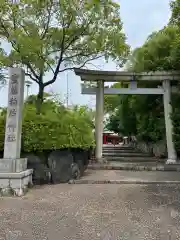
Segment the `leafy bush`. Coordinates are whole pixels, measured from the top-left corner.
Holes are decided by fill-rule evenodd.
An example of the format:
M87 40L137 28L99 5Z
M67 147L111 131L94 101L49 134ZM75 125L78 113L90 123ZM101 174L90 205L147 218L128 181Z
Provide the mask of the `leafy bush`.
M22 150L26 152L37 151L49 150L53 149L72 148L77 148L86 149L94 145L94 139L92 131L92 127L84 115L79 115L78 112L58 108L58 111L46 111L46 114L37 115L34 107L29 105L25 107L23 120L22 135ZM5 120L5 116L0 118L0 150L3 151L4 141L4 134Z

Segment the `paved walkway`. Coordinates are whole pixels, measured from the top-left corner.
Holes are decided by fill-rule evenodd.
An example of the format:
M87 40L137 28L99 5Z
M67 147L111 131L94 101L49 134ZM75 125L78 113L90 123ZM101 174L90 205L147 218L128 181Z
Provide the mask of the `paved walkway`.
M85 173L83 177L80 179L85 180L92 180L96 181L109 180L115 180L134 181L159 181L165 182L168 181L179 181L180 183L180 173L178 172L169 172L161 171L163 172L151 171L131 171L111 170L94 170L88 169Z
M104 185L71 185L65 184L61 185L45 186L32 189L24 198L12 198L0 199L0 239L15 240L109 240L150 240L154 239L159 240L180 240L180 185Z

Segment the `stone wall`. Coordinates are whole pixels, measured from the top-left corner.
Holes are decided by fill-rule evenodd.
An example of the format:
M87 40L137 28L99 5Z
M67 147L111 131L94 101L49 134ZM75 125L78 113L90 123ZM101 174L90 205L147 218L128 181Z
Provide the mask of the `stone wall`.
M160 141L154 144L142 142L139 142L135 144L136 148L137 148L143 152L152 154L153 155L158 158L163 158L167 157L167 152L166 141L162 140L163 141Z
M21 157L27 158L27 169L33 169L33 173L32 180L34 185L46 184L65 183L72 179L77 179L81 177L86 169L89 163L89 159L91 158L91 149L87 150L77 149L63 149L59 150L49 151L28 153L25 152L21 153Z

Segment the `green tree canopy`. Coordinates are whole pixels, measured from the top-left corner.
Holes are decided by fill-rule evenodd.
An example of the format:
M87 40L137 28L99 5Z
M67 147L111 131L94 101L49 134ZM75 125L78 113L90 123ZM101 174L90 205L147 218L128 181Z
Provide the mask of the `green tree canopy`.
M87 0L79 1L75 0L71 3L66 0L59 1L55 0L43 1L23 0L16 3L13 1L0 1L0 38L11 44L11 50L9 54L1 47L0 56L0 61L5 66L20 66L26 71L26 75L39 85L39 90L37 102L38 112L40 112L40 106L43 100L43 96L44 88L56 81L59 74L67 70L71 70L75 67L81 68L91 61L103 57L107 60L110 58L119 64L123 64L127 57L129 50L125 36L122 30L122 23L119 14L120 5L111 0L97 1L91 1ZM44 79L48 71L53 76L49 79Z
M132 133L136 133L139 138L145 141L151 142L155 142L164 138L165 138L165 132L164 113L162 96L154 95L142 95L138 96L129 96L128 98L125 96L121 96L121 104L119 105L117 113L121 112L121 114L116 116L119 120L119 124L121 124L121 129L126 129L128 132L130 128ZM180 61L177 48L180 46L176 43L177 41L177 37L179 30L176 25L169 25L158 32L152 33L147 39L145 43L140 47L134 50L131 55L127 64L126 69L130 71L139 72L144 72L162 70L166 70L166 71L179 69L179 59ZM158 83L146 83L138 83L140 87L157 87ZM129 122L133 124L135 120L136 123L132 129L128 125ZM119 102L119 95L114 98ZM128 111L130 107L132 111ZM133 114L128 114L131 112ZM122 101L124 99L126 101Z
M172 13L171 15L170 24L177 25L179 28L180 26L180 0L172 0L170 4L171 9Z
M110 113L108 112L113 112L118 106L120 102L120 97L116 95L105 95L104 98L104 106L105 112ZM109 87L112 88L120 88L121 86L121 84L120 83L117 83L113 84Z
M118 106L114 110L110 115L109 119L106 125L106 127L107 129L116 133L123 134L127 136L136 134L136 115L132 106L131 96L119 96L117 97L116 97L119 102Z
M127 65L127 70L131 70L136 72L151 71L171 70L176 69L174 65L174 60L173 56L174 48L174 44L176 40L178 31L178 27L171 25L165 27L161 30L157 32L152 33L147 39L145 43L140 47L134 50L129 59L129 61Z

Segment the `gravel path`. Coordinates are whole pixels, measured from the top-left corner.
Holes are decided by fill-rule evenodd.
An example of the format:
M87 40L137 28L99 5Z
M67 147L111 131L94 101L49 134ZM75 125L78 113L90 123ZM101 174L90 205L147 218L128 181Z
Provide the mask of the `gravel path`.
M168 171L170 172L160 171L131 171L111 170L93 170L87 169L89 170L85 172L84 175L81 179L90 180L127 180L125 181L132 180L137 180L158 181L180 181L180 172L174 172Z
M0 199L0 239L15 240L77 240L137 240L152 239L161 240L173 240L180 239L180 185L99 185L71 185L66 184L62 185L52 185L33 188L24 198L8 198Z

